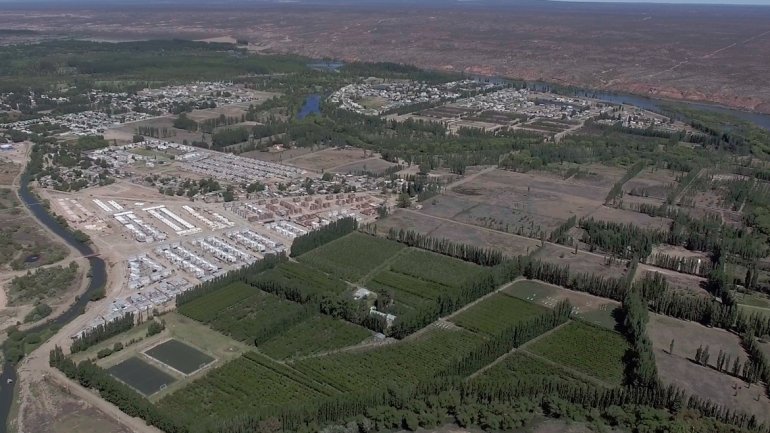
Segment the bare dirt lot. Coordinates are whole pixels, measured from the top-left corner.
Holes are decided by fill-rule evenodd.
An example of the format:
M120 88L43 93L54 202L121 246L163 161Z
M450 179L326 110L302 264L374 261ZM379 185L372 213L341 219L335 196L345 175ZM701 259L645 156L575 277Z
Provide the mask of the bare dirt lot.
M364 160L368 161L374 156L366 150L351 148L331 148L309 153L303 154L290 159L284 159L284 163L288 163L295 166L316 172L327 171L335 171L339 167L362 162Z
M659 375L664 384L673 384L691 394L706 398L733 410L737 410L756 415L762 422L770 421L770 413L766 410L770 406L770 402L761 386L754 385L750 387L742 380L714 369L719 351L723 350L733 361L738 356L743 364L749 358L740 345L739 337L721 329L709 328L693 322L688 322L651 313L647 331L652 341ZM697 365L692 361L699 346L709 346L710 359L708 367ZM673 354L668 353L672 338L674 342Z
M385 219L376 222L378 231L386 234L389 228L406 228L436 237L448 239L452 241L485 247L495 248L510 256L515 256L529 253L536 250L541 245L539 241L491 230L439 219L410 210L399 209Z
M706 280L705 278L695 276L673 271L650 266L639 263L635 279L640 279L647 275L651 276L656 273L664 275L669 285L672 290L681 290L694 295L705 297L711 296L705 288Z
M646 169L625 183L622 190L627 194L629 193L659 200L665 200L669 192L678 184L677 180L677 174L670 170L660 169Z
M27 395L28 401L20 415L22 419L20 423L23 428L23 432L77 433L130 433L131 430L112 419L103 412L69 393L67 389L49 379L31 382Z
M576 255L573 248L547 243L532 256L538 259L563 266L570 266L570 273L593 273L615 277L621 277L627 273L627 262L622 260L616 260L611 264L607 264L606 258L599 254L595 254L580 250Z
M597 220L613 222L624 224L630 223L642 227L651 229L666 230L670 227L671 220L667 218L655 217L650 217L649 215L628 210L613 208L605 206L601 206L587 216Z
M584 216L593 212L602 205L605 197L614 181L614 177L598 175L595 180L564 180L561 176L551 173L536 172L522 173L500 170L492 170L465 181L461 181L444 194L437 198L426 203L422 211L427 214L502 231L538 237L540 232L549 233L572 215Z

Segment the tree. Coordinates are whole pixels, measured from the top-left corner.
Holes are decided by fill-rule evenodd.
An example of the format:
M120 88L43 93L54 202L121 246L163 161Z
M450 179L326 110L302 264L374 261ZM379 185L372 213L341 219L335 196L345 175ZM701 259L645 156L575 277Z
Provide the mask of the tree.
M397 202L397 206L400 208L409 208L411 205L411 201L410 197L408 193L401 193L398 198Z
M673 338L670 343L669 350L669 355L672 355L673 353L674 348L675 344L675 340Z

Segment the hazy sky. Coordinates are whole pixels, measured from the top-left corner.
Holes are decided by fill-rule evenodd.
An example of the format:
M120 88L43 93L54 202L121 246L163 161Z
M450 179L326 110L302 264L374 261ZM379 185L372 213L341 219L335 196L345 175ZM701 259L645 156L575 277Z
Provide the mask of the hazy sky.
M592 2L621 3L665 3L688 4L712 4L741 5L770 5L770 0L556 0L559 1L569 1Z

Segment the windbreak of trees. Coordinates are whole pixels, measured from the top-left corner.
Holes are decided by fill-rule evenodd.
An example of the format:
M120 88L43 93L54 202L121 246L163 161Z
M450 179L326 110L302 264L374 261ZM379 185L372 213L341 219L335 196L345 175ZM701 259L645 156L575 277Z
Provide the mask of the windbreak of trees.
M393 240L410 246L427 250L484 266L495 266L501 264L505 258L501 251L490 248L482 248L467 244L456 243L443 238L435 238L421 234L412 230L408 230L391 228L387 235L387 239Z
M135 323L135 318L133 313L126 313L123 317L117 318L104 324L97 325L95 328L85 331L79 336L74 339L70 349L72 353L83 351L96 344L128 330L134 327Z
M624 224L614 222L598 221L591 218L582 218L579 222L580 227L585 231L582 241L588 244L592 250L599 249L610 252L617 257L629 259L636 257L647 257L651 252L654 245L666 240L666 233L660 230L652 229L645 229L630 223Z
M647 306L640 295L635 289L627 292L622 306L623 320L623 331L629 342L630 347L624 358L626 371L625 376L626 385L638 387L654 387L657 383L657 370L652 345L646 333L646 326L649 318Z
M353 217L345 217L331 223L326 226L310 232L294 239L291 248L291 257L295 257L299 256L325 244L342 237L358 229L358 221Z

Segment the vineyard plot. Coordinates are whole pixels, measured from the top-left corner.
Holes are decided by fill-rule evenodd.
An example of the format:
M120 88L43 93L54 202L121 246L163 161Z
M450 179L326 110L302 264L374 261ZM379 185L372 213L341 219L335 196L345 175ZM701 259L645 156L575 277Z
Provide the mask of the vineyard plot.
M545 312L546 308L526 302L504 293L495 293L453 317L451 321L457 325L470 331L490 336L494 335L508 328Z
M336 394L335 390L317 382L303 374L254 352L247 352L242 356L209 373L202 378L194 381L186 387L163 398L157 404L158 408L195 432L205 431L220 421L230 420L246 413L252 415L267 414L274 415L281 405L299 405L303 403L317 400Z
M391 271L445 286L456 287L483 272L484 268L478 265L427 251L413 248L396 258L390 266Z
M365 351L343 352L322 357L300 360L290 365L309 376L329 384L343 391L352 391L407 383L412 384L434 377L449 367L457 360L474 350L482 342L479 338L464 330L432 329L416 339L408 340Z
M334 319L327 316L316 316L290 328L284 332L259 346L260 351L275 359L283 359L293 357L310 355L354 345L360 343L371 336L371 331L359 326L338 319Z
M382 264L405 247L399 243L359 233L353 233L315 249L299 257L299 261L321 270L331 275L337 276L349 281L357 281L374 269Z
M530 355L525 352L517 351L507 356L500 362L494 365L477 376L473 378L473 382L478 383L484 383L497 384L516 379L533 379L537 378L550 379L557 377L580 382L585 382L581 379L558 366L549 364Z
M613 385L619 385L622 381L624 370L623 358L629 346L625 338L616 332L579 322L572 322L528 346L527 350L539 355L564 366L594 377Z
M213 292L194 300L179 307L177 311L182 314L203 323L207 323L213 320L220 312L233 305L250 297L258 295L259 291L243 283L232 283Z

